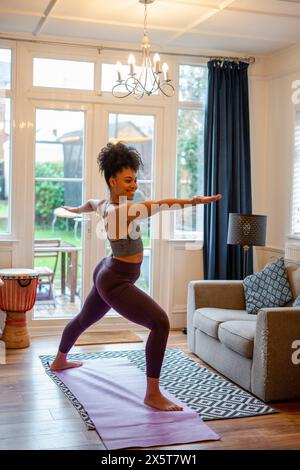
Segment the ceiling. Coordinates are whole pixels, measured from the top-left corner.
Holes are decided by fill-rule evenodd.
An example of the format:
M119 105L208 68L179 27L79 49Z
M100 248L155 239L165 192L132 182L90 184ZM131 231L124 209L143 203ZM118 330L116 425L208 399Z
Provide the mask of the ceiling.
M300 0L202 0L155 0L148 8L148 29L152 45L167 49L190 49L194 52L213 51L229 51L246 54L268 54L300 42ZM139 44L142 36L143 28L144 5L134 0L0 0L0 26L1 36L19 36L32 38L57 37L82 38L86 41L113 41L118 43Z

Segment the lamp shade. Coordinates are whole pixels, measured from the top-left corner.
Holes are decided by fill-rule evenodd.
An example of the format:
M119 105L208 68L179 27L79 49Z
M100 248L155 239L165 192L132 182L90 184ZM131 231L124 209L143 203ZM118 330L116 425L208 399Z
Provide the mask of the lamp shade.
M263 215L245 214L233 213L229 213L228 236L227 243L233 245L264 246L266 238L266 226L267 216Z

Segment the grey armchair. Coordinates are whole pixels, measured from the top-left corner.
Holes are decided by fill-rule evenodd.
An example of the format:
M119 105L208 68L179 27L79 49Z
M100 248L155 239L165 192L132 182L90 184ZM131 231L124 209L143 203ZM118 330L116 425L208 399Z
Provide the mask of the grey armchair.
M292 301L286 306L279 308L262 308L257 315L250 315L246 312L243 286L241 281L213 281L195 280L188 283L187 312L187 336L189 349L204 361L225 376L265 402L300 398L300 365L291 359L294 352L292 345L295 340L300 340L300 308L291 307ZM300 265L286 260L285 263L288 273L289 282L295 299L300 293Z

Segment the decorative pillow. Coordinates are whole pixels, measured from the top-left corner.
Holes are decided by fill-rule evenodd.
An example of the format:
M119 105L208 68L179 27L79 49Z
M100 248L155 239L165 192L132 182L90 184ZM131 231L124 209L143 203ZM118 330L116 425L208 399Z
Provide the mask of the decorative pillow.
M284 258L280 257L275 261L269 264L262 270L246 277L243 281L243 286L245 295L246 309L248 314L257 314L260 309L266 307L280 307L284 305L293 298L290 288L286 269L284 263Z
M292 306L295 307L300 307L300 294L294 301Z

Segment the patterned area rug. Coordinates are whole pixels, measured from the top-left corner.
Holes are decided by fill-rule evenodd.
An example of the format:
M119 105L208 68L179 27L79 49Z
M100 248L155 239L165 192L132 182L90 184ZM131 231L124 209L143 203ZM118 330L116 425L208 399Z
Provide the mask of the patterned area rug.
M166 350L160 382L163 387L198 413L203 420L210 420L246 417L274 413L278 412L247 392L204 367L193 360L182 351L176 348ZM85 353L69 354L68 358L72 360L91 360L101 358L110 359L108 358L124 357L130 360L145 373L146 367L144 350L128 350L126 351L109 351ZM95 429L94 425L84 408L70 391L48 366L54 358L53 354L39 357L47 373L61 389L80 414L88 429Z

